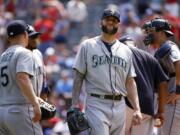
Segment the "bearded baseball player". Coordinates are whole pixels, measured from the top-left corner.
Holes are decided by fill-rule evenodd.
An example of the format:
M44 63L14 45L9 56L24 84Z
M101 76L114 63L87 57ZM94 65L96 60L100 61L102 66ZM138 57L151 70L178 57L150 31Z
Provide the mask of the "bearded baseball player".
M37 48L37 47L39 43L41 33L36 31L35 30L33 26L29 25L28 24L28 28L27 30L29 38L29 42L27 48L28 49L32 51L34 60L34 65L35 63L34 68L36 73L34 79L36 94L37 96L42 98L43 100L47 100L47 96L49 92L48 86L47 86L46 82L46 78L44 66L43 57L41 53Z
M81 47L78 53L73 67L75 72L73 89L72 98L72 107L79 107L79 97L83 81L85 81L87 95L85 113L87 117L90 127L90 131L89 129L91 135L124 135L125 133L126 107L124 97L127 96L131 103L134 109L133 118L133 124L140 124L141 118L142 118L139 106L139 102L137 94L136 84L133 78L136 76L133 65L132 60L132 53L128 47L117 40L115 35L118 29L120 21L120 15L118 11L113 9L106 9L103 13L101 20L101 27L102 31L101 35L90 39L85 40L81 45Z
M167 20L162 19L158 18L159 19L154 19L146 23L145 22L144 28L146 31L147 35L145 39L145 44L147 44L156 45L157 49L155 56L158 60L166 73L170 78L168 85L169 89L169 95L167 101L168 105L167 103L165 110L165 121L162 128L161 133L161 135L179 135L180 133L180 82L180 51L177 45L173 42L168 39L170 37L174 35L171 31L171 27Z
M34 75L34 71L33 67L34 63L33 59L32 52L25 48L28 44L27 26L25 22L20 20L15 20L10 22L7 26L7 33L10 46L0 57L0 94L0 134L3 135L42 135L42 130L39 121L41 117L41 112L40 107L33 88L32 79Z

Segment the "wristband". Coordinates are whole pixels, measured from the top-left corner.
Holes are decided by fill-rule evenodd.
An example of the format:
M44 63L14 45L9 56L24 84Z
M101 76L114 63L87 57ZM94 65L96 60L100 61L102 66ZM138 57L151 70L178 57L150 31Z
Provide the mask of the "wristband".
M180 85L176 85L176 94L180 94Z

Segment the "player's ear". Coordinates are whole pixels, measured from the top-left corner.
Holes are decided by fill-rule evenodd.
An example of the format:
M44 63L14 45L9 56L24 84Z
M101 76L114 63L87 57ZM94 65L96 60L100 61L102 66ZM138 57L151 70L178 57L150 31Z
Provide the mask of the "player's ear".
M28 37L28 33L25 31L23 34L23 35L26 39Z
M24 32L24 36L26 40L26 42L29 42L29 37L27 32Z

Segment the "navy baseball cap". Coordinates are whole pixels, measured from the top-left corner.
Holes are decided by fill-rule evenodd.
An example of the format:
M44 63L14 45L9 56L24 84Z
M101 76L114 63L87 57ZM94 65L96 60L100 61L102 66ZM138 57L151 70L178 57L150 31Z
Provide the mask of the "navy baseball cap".
M109 8L107 9L105 9L103 13L102 18L103 19L107 17L111 17L109 16L115 17L120 23L120 15L119 11L113 8L114 9Z
M27 25L27 30L29 38L30 37L41 35L41 33L36 31L33 26L29 25Z
M22 20L14 20L10 22L7 26L7 35L10 37L18 35L24 33L27 29L27 24Z

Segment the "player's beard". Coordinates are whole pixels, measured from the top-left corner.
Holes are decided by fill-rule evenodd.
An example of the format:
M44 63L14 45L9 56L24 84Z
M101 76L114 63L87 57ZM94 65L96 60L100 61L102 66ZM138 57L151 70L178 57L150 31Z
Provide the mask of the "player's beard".
M112 35L116 34L118 30L118 27L113 27L111 30L106 27L108 26L102 25L101 24L101 28L103 32L107 34Z
M40 44L39 40L37 38L29 40L29 44L28 44L27 48L31 50L37 49L37 45Z

